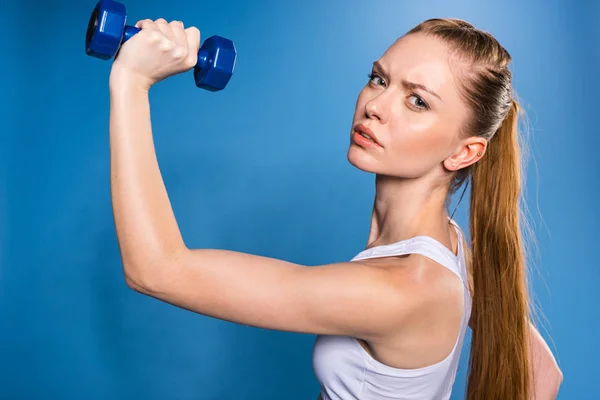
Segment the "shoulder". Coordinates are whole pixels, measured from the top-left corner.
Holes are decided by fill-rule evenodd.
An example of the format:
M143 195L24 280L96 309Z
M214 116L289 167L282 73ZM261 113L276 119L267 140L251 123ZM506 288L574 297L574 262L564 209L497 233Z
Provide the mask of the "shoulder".
M454 343L451 339L455 337L464 311L464 285L461 278L444 266L429 258L420 254L410 254L405 256L393 257L370 261L369 263L387 269L395 287L407 297L411 298L410 305L404 313L403 318L397 320L395 328L389 331L384 340L377 343L403 343L417 341L422 341L425 335L429 338L424 347L438 346L443 344L451 347Z
M360 261L369 265L387 270L392 282L398 289L419 299L419 301L412 304L421 311L425 308L447 307L449 301L454 302L462 300L464 287L462 280L452 271L432 259L420 254L409 254L407 255Z
M424 286L433 289L440 288L441 286L448 287L462 287L462 280L453 272L443 265L428 257L417 253L413 253L405 256L397 257L391 257L386 263L386 267L389 271L391 275L398 276L399 279L406 280L417 285Z

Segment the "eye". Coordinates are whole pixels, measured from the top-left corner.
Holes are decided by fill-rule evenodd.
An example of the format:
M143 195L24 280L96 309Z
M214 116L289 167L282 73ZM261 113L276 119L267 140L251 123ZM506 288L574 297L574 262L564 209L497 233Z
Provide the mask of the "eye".
M375 73L369 73L368 75L370 82L371 83L377 86L379 86L381 85L385 87L386 86L386 82L380 76Z
M429 107L427 103L419 96L415 94L413 94L409 96L409 101L413 107L414 107L421 110L425 110L429 109Z

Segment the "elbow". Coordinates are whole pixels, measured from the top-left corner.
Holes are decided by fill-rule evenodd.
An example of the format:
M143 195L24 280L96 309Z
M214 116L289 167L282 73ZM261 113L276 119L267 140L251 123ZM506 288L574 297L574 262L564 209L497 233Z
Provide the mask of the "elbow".
M136 263L126 262L124 259L123 264L123 269L125 282L129 288L137 292L145 294L149 293L151 288L156 286L155 279L151 277L151 274L140 263Z
M556 367L551 377L547 382L547 387L539 390L545 394L539 397L541 399L553 400L557 398L560 388L564 378L562 371L557 367Z
M137 292L143 293L145 292L144 288L146 280L145 277L143 280L139 274L135 274L128 272L128 268L124 266L124 277L126 285L131 289Z
M152 295L161 292L165 279L164 279L172 268L170 268L171 263L170 258L161 256L150 259L131 261L127 261L123 260L123 267L125 282L129 288L137 292L148 295Z
M556 387L556 393L558 394L559 389L564 379L564 376L561 370L559 369L557 370Z
M562 370L558 367L557 366L558 379L561 384L562 382L564 378L564 376Z
M563 376L561 372L559 372L554 382L554 386L551 386L550 393L548 397L547 396L548 400L555 400L558 396L559 391L563 380Z
M549 375L548 385L548 389L549 395L546 397L553 400L557 398L560 387L564 379L564 376L562 371L554 361L554 364L551 372Z
M558 393L559 388L562 383L564 379L564 376L562 371L555 360L553 360L554 362L554 378L556 390L556 393Z

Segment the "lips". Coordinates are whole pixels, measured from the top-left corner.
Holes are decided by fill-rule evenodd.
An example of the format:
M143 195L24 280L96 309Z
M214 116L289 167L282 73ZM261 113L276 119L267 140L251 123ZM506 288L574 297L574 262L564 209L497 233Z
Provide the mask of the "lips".
M374 142L378 145L381 146L377 138L371 129L370 129L366 126L362 124L357 124L354 129L354 131L358 132L360 134L364 134L369 136L373 142Z

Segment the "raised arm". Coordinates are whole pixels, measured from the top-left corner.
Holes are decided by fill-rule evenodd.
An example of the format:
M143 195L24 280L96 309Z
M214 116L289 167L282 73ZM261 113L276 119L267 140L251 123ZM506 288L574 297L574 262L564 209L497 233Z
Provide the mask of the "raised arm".
M159 170L151 132L148 93L132 84L124 75L119 82L116 75L111 95L110 133L112 201L117 234L126 281L135 290L167 302L208 316L252 326L278 330L317 334L346 335L369 340L377 340L396 329L406 317L435 302L447 301L439 293L447 293L451 297L461 288L457 283L454 294L448 287L436 286L434 279L410 269L380 267L358 261L308 267L272 258L226 250L208 249L187 249L182 238Z
M348 335L370 341L377 340L396 329L407 316L414 315L435 301L443 304L447 299L439 293L455 296L462 289L459 282L451 288L440 285L423 271L418 274L409 268L382 268L361 261L309 267L271 258L225 250L186 248L180 232L160 172L153 143L148 93L145 79L139 80L130 68L113 67L110 84L110 102L111 193L116 229L126 281L133 289L175 305L209 316L247 325L271 329L316 334ZM126 43L138 46L138 55L146 50L139 41L145 38L143 31ZM153 57L147 56L147 63L153 62Z

